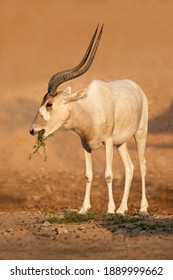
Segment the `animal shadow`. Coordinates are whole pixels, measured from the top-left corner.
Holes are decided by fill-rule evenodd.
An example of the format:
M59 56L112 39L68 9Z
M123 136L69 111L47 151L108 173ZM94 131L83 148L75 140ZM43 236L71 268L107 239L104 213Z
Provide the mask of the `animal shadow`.
M103 221L100 225L101 227L109 231L115 236L120 234L124 236L133 237L144 235L173 235L173 218L165 218L163 219L150 216L143 216L137 215L132 217L128 216L127 217L123 216L120 216L116 218L111 219L113 220Z
M164 133L164 134L169 133L173 133L173 101L167 111L163 112L162 114L150 120L149 121L149 133L153 134L157 134Z

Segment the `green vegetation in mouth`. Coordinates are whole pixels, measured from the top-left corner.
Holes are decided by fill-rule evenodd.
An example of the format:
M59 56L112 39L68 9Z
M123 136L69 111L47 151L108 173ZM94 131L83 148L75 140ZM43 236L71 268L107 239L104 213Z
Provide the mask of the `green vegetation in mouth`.
M29 159L32 159L33 155L41 148L43 149L44 159L45 162L47 160L46 149L46 145L45 141L52 135L48 135L50 136L44 138L44 131L39 131L41 132L38 132L37 136L36 143L33 147L33 152L29 154Z

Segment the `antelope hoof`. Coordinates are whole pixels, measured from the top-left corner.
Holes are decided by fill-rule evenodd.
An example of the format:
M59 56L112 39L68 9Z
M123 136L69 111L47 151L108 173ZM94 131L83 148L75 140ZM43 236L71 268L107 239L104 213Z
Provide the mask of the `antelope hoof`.
M145 199L144 198L141 202L141 204L140 213L145 212L147 212L148 206L149 206L147 200Z
M108 206L108 209L107 214L114 214L115 212L115 205L110 205L112 206Z
M81 208L78 212L78 214L82 214L83 215L87 213L87 211L92 207L90 206L86 208L82 207Z
M129 209L127 207L121 206L120 206L116 212L118 214L125 215L125 212Z
M115 214L115 210L109 210L105 213L110 214Z

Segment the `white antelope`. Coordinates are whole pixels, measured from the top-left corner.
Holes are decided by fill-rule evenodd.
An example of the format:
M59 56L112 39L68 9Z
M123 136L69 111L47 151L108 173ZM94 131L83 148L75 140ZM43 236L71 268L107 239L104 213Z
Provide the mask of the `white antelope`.
M146 141L148 122L148 109L146 97L140 87L132 81L128 80L121 80L106 82L99 80L93 80L86 88L73 93L70 86L61 91L57 91L57 87L68 80L76 78L83 74L88 70L92 63L98 47L102 32L103 25L97 38L98 26L93 36L86 52L81 62L74 68L55 74L50 80L48 86L48 92L44 97L41 105L34 121L30 129L30 133L34 135L43 130L45 138L61 127L67 130L71 130L78 134L85 152L86 170L85 174L86 184L86 189L83 203L79 213L84 214L91 208L90 199L90 194L93 175L92 168L92 150L96 149L101 145L105 145L106 155L105 179L107 183L108 191L108 213L115 213L115 205L112 192L112 187L113 175L112 171L113 155L113 146L117 148L125 168L125 186L122 201L116 213L123 214L128 209L127 204L134 168L128 152L126 142L134 136L136 143L139 161L142 184L142 197L141 201L140 212L147 212L148 204L146 197L145 188L146 162L144 156Z

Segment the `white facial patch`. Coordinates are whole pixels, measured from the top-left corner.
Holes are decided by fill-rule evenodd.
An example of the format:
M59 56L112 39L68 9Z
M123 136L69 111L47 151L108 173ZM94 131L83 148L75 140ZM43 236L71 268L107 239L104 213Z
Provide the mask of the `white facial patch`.
M40 107L39 112L46 122L47 121L50 119L50 112L47 111L44 105Z

